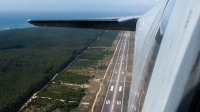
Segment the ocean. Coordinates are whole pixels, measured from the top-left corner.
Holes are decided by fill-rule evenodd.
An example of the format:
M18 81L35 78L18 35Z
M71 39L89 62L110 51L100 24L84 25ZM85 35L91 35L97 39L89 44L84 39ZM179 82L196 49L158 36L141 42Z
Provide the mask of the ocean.
M0 12L0 30L4 30L11 29L19 28L34 27L34 26L28 23L27 20L32 19L52 19L57 20L74 19L80 19L95 18L99 18L116 17L131 16L136 15L140 15L133 12L94 12L90 11L92 12Z

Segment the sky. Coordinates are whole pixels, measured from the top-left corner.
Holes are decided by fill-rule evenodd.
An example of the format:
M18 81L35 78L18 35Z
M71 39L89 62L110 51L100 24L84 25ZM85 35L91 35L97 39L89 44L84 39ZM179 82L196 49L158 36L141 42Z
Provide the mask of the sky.
M120 17L135 16L139 16L146 12L153 6L160 1L158 0L0 0L0 29L5 28L10 28L23 27L30 26L30 24L28 24L27 20L32 19L57 19L61 20L72 19L84 19L101 18Z
M160 0L0 0L0 12L8 12L25 11L29 11L34 12L38 11L45 12L61 12L72 11L70 12L87 11L103 11L101 12L112 11L114 12L119 11L145 11L150 7L158 2Z

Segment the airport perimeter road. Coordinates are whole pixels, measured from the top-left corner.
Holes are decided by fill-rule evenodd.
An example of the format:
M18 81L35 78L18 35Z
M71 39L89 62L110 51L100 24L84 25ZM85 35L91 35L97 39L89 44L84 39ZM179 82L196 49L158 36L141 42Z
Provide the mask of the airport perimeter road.
M108 88L106 94L103 104L101 112L122 112L123 107L123 103L124 91L125 84L124 80L128 73L126 69L127 67L128 53L129 49L130 33L129 31L124 31L126 32L123 32L120 49L119 50L116 62L111 76Z

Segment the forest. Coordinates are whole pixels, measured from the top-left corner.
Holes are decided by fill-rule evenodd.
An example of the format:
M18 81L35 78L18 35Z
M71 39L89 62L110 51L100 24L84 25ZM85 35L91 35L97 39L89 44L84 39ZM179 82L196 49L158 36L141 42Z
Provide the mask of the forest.
M44 87L52 78L55 74L60 72L68 65L89 46L98 39L99 36L103 35L106 31L102 30L82 29L56 28L36 27L32 27L34 28L15 29L0 31L0 88L0 112L14 112L18 110L34 93ZM82 91L86 91L82 88L78 89L73 89L69 91ZM77 92L78 97L82 97L84 92ZM70 80L78 83L82 83L81 81L77 80ZM79 74L73 74L71 77L79 76ZM68 91L60 91L63 95ZM83 54L82 58L86 56L86 58L88 54ZM102 58L101 54L98 58ZM84 77L88 79L92 77ZM56 106L57 104L53 105Z

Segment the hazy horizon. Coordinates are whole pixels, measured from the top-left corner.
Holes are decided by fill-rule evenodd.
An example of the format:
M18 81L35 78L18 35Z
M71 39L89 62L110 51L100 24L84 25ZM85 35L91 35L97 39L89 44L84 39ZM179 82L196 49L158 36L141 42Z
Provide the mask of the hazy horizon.
M141 15L147 11L154 5L159 1L157 0L132 0L134 1L127 0L123 1L117 0L115 1L111 0L107 1L103 0L102 1L90 0L81 1L75 0L45 0L41 1L37 0L20 0L16 1L6 0L1 0L0 3L0 30L10 28L16 28L29 27L33 25L28 24L27 20L30 19L76 19L97 18L117 17Z

